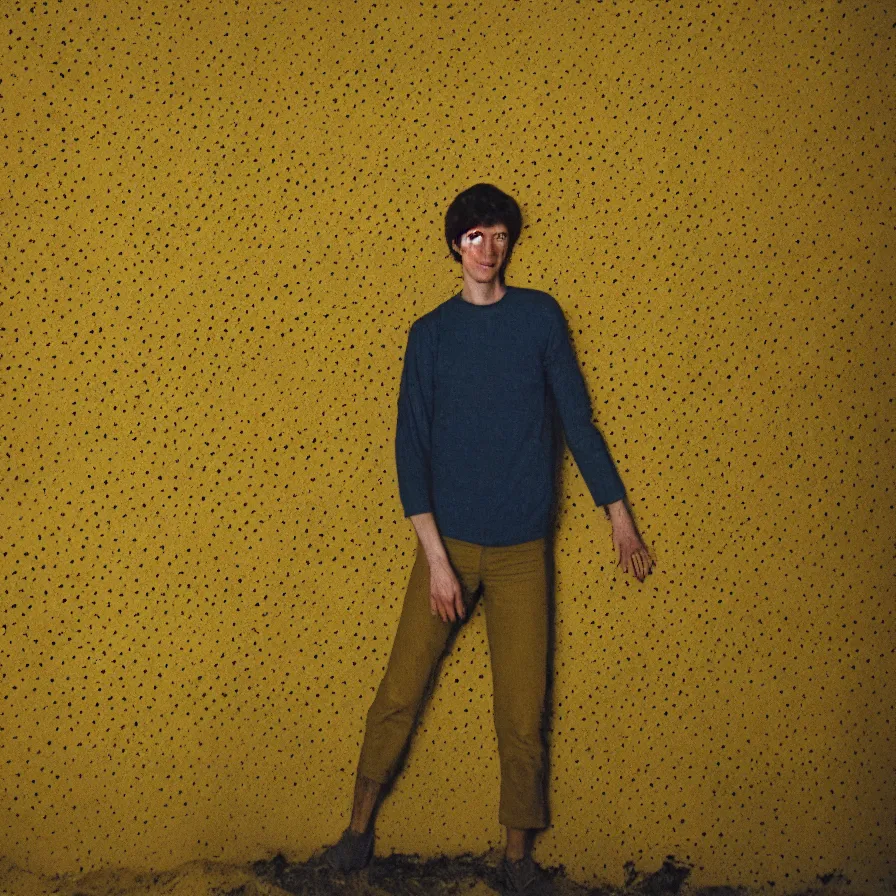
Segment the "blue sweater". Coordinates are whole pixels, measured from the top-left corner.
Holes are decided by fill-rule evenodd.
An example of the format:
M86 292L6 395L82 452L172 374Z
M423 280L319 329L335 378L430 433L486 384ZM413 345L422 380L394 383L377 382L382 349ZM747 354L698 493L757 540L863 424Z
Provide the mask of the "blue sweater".
M491 305L477 306L457 295L413 323L409 336L399 396L396 453L400 495L406 516L432 511L442 535L486 546L507 546L548 536L554 495L554 421L556 408L568 444L597 505L606 505L624 497L625 491L600 434L593 423L588 393L572 350L562 309L550 295L539 291L509 287L503 299Z

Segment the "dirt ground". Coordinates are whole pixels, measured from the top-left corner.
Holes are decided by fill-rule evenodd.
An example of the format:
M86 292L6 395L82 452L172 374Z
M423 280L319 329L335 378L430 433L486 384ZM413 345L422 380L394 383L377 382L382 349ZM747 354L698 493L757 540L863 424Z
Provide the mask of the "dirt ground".
M496 870L497 854L422 860L413 856L396 855L375 859L367 871L351 875L336 874L318 861L290 864L281 855L249 866L235 866L198 861L167 872L141 874L124 869L99 872L78 876L64 875L43 877L25 872L0 858L0 896L288 896L482 896L502 892ZM551 869L556 896L750 896L750 890L730 887L689 887L690 868L669 859L655 872L641 872L629 865L625 887L585 886L566 877L561 868ZM834 877L792 896L857 896L842 879Z

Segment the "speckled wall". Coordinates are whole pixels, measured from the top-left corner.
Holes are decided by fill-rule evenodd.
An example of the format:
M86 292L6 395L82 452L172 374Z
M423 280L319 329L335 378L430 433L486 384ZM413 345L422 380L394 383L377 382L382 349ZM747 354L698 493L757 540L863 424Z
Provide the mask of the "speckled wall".
M616 573L608 525L566 459L556 550L556 669L550 737L552 823L536 854L582 880L622 882L625 862L656 869L668 854L693 867L692 882L792 887L837 873L865 891L895 884L894 553L894 8L891 3L552 3L150 2L6 2L0 6L0 212L2 223L2 704L0 752L0 854L40 872L123 866L166 868L192 858L254 859L278 850L301 859L341 832L365 715L387 657L414 545L398 503L391 442L401 361L409 324L459 288L440 233L445 206L462 187L487 179L519 197L527 223L508 279L552 292L564 307L601 424L659 568L642 587ZM484 619L477 613L448 659L407 766L379 820L379 852L478 852L501 842Z

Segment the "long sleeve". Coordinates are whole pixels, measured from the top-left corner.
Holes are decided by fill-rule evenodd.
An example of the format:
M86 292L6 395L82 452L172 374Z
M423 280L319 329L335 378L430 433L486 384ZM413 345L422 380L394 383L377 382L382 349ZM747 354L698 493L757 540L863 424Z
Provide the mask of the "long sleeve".
M557 305L557 313L552 322L545 361L547 376L560 417L567 443L597 506L607 505L625 497L625 490L603 438L593 422L591 406L586 386L573 352L565 319Z
M431 470L433 397L434 391L434 360L431 334L420 320L412 326L409 335L400 387L395 447L400 498L406 516L433 511Z

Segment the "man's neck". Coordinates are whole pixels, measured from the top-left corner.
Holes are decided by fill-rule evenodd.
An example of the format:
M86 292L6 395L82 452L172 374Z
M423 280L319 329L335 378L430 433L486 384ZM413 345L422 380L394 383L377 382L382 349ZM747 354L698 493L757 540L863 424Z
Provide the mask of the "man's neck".
M469 303L476 305L489 305L494 304L501 300L506 293L506 286L498 279L485 283L476 282L469 278L465 277L462 293L462 298Z

